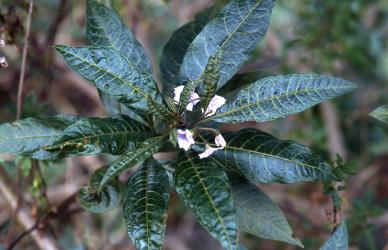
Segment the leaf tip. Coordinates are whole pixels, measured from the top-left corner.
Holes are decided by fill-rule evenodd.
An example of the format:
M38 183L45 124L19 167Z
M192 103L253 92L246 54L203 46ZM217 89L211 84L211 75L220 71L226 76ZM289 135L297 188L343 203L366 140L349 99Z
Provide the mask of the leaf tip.
M295 237L294 238L294 243L297 247L298 246L302 248L305 248L302 242L299 238Z

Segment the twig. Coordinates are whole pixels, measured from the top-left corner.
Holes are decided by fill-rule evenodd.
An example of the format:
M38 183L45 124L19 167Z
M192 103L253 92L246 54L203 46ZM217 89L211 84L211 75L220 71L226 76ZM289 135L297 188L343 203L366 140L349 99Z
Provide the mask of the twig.
M22 58L21 69L18 87L17 100L17 111L16 120L20 119L22 110L23 98L24 79L25 73L25 69L27 57L28 45L29 38L31 26L31 20L33 8L33 0L29 0L29 9L28 13L26 30L25 35L23 49Z
M8 248L8 250L12 250L25 236L29 235L32 231L36 230L39 226L39 221L37 220L34 225L30 228L21 233L17 238L12 241Z
M67 0L61 0L58 7L56 15L48 30L46 38L44 45L44 49L45 49L51 46L55 40L59 27L68 14L70 9L67 7L69 1ZM51 47L49 51L52 51Z
M16 195L12 192L12 188L9 187L5 180L8 179L6 175L3 171L1 171L0 180L0 192L11 209L11 210L15 210L17 205L17 200ZM31 230L31 235L34 240L40 249L45 250L58 250L58 249L53 238L43 232L39 232L35 230ZM36 222L30 215L24 207L20 207L19 211L17 212L16 217L20 224L27 230L29 230L33 228ZM2 166L0 166L0 170L2 170Z
M320 106L322 113L322 117L325 124L328 141L330 152L331 158L335 158L338 153L343 159L347 159L348 153L344 141L343 134L339 125L338 117L338 113L335 106L331 102L327 102L320 104Z
M30 0L29 5L29 9L28 13L26 31L24 41L22 57L21 69L18 87L17 100L17 107L16 120L20 120L22 110L23 102L23 96L24 80L26 61L27 57L28 43L31 25L31 20L33 8L33 0ZM7 239L11 238L14 230L13 223L16 219L16 215L19 209L21 201L20 197L20 193L21 192L17 191L16 196L16 201L13 213L11 217L11 225L8 231L7 235ZM20 186L21 174L18 166L17 171L16 181L18 186Z

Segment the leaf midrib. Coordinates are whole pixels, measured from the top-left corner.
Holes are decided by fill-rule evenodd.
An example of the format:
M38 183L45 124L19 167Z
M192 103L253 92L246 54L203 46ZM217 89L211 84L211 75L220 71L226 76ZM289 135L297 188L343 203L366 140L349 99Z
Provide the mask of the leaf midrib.
M120 50L119 49L118 47L117 49L113 42L111 38L111 36L109 36L107 31L106 26L103 26L104 22L100 21L99 14L97 10L96 10L94 6L92 7L90 7L90 8L94 15L95 20L97 20L97 22L102 29L105 36L108 40L111 45L112 48L116 50ZM108 23L111 24L112 19L111 15ZM98 8L101 8L101 6L98 6ZM98 4L100 4L99 2Z
M127 135L136 134L148 133L150 134L153 132L149 131L139 131L137 132L133 131L131 132L127 131L124 131L120 132L116 132L102 133L97 135L97 134L92 135L88 136L80 137L75 139L69 140L64 141L58 144L55 144L51 147L55 147L65 143L71 143L76 142L80 140L87 139L95 138L106 136L110 136L124 134L129 134ZM67 135L62 135L65 136Z
M61 51L74 57L80 60L86 64L90 65L112 76L116 79L120 81L130 87L136 92L140 94L144 97L146 98L147 96L147 94L143 93L140 89L136 87L128 81L123 79L117 75L112 72L105 69L97 65L98 64L91 63L76 55L65 50L61 47L59 47L57 46L56 48ZM94 48L98 48L100 47L95 47L91 46L93 47L80 47L83 48L88 48L86 49ZM116 53L121 55L121 54L114 49ZM127 58L123 58L123 59L127 61ZM141 74L140 71L137 73ZM132 64L131 64L132 66L134 65Z
M150 247L149 227L148 210L148 199L149 177L149 173L151 165L149 163L146 170L146 174L145 193L145 198L146 204L145 208L146 226L147 243Z
M12 140L16 140L33 139L41 138L54 137L59 137L63 134L61 132L60 134L44 135L29 136L23 137L18 137L10 138L4 137L0 137L0 143L1 141L2 140L7 141Z
M254 214L258 217L259 217L264 221L271 225L274 229L282 234L287 238L293 242L296 243L297 241L290 235L286 232L280 228L276 226L270 221L265 218L265 216L261 216L259 213L255 213L254 211L249 208L241 204L243 203L236 200L234 200L236 203L236 205L241 207L245 210L247 210L253 214ZM245 214L245 211L244 212Z
M304 163L294 161L290 159L280 157L280 156L268 154L269 153L260 152L252 150L241 148L229 146L228 144L223 148L225 149L229 149L232 151L240 151L254 154L261 155L274 158L285 161L297 164L297 165L301 165L304 167L309 167L331 175L334 176L332 173L325 171L312 165L311 165ZM205 143L201 142L196 142L196 144L205 145L207 145ZM218 146L212 143L209 143L210 146L216 147ZM238 164L237 167L241 170L240 166ZM224 152L225 155L228 152Z
M188 158L192 167L192 168L194 171L196 176L197 176L202 187L205 192L205 194L209 201L211 205L211 206L219 220L223 229L223 233L225 237L226 236L228 243L231 246L233 246L230 241L230 238L227 232L228 232L224 223L221 216L220 215L217 208L216 208L212 198L209 193L207 188L204 183L201 176L198 172L194 163L189 154L188 157Z
M351 89L354 87L350 86L345 86L341 87L321 88L307 89L298 91L288 92L284 94L276 96L271 96L270 98L266 99L259 100L256 102L250 103L232 110L221 113L217 115L211 116L202 120L200 123L202 123L209 120L213 120L239 111L248 108L252 106L257 106L264 102L273 101L271 100L277 99L290 95L297 95L303 93L313 93L316 91L326 90L331 89ZM226 106L230 105L227 102ZM247 91L249 90L244 90Z
M264 1L262 0L261 0L255 4L252 9L251 8L247 14L246 14L242 20L229 35L223 42L220 46L222 48L229 40L237 31L242 25L250 16L253 11ZM224 19L223 21L225 21Z

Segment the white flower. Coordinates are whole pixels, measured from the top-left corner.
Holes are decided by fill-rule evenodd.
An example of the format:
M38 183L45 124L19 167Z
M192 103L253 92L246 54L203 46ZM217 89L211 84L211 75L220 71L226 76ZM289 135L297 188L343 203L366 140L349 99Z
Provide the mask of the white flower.
M203 153L199 154L199 158L201 159L206 158L208 157L216 151L221 149L223 148L215 148L211 147L208 145L206 145L206 149Z
M177 140L179 147L180 148L184 149L186 152L191 146L191 145L195 143L193 136L193 134L189 131L191 130L185 129L187 130L178 129L177 132Z
M205 113L206 117L207 117L211 116L215 114L218 108L225 104L226 100L225 98L221 96L215 95L210 101Z
M4 67L5 68L9 66L7 61L5 57L0 57L0 67Z
M1 39L0 40L0 48L5 47L5 41Z
M190 94L189 102L186 107L186 110L191 111L193 110L194 105L196 105L200 100L200 98L198 94L194 92ZM184 87L184 85L177 86L179 87L174 88L174 101L177 103L179 103L181 94L182 94Z
M216 136L215 139L215 144L220 147L223 148L226 146L226 142L222 135L220 134Z
M181 94L184 88L184 85L181 85L175 88L174 89L174 101L177 103L179 103Z
M192 111L194 106L195 105L200 101L199 96L197 93L193 92L190 96L188 105L186 106L186 110Z

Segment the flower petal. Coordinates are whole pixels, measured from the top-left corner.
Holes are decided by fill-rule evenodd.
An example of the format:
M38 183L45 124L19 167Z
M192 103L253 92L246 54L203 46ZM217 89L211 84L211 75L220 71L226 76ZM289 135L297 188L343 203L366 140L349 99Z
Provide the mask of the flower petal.
M206 118L207 117L211 116L215 114L218 108L225 104L226 100L225 98L221 96L215 95L210 101L205 114L206 114Z
M174 89L174 101L177 103L179 103L181 94L184 88L184 85L181 85L175 88Z
M220 134L216 136L215 139L215 144L220 147L224 148L226 146L226 142L222 135Z
M206 148L206 149L203 153L199 154L199 158L201 159L206 158L208 157L216 151L221 149L223 148L214 148L207 145Z
M186 151L190 149L191 145L195 143L193 136L193 134L189 131L191 130L185 129L187 130L178 129L177 132L177 140L179 147L180 148L184 149Z
M200 100L200 98L198 94L194 92L190 95L190 97L189 102L187 106L186 105L186 110L191 111L193 110L194 105L196 105Z

